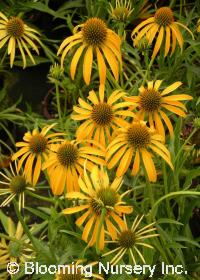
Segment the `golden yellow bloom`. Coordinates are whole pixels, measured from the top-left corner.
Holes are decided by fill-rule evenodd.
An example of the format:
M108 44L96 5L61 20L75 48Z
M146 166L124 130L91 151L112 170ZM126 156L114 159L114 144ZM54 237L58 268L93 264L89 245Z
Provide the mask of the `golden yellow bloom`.
M6 271L7 264L10 262L16 262L19 264L25 263L27 261L33 260L34 254L33 249L28 238L27 237L23 232L23 230L22 226L20 222L18 222L17 227L15 225L11 219L12 218L8 218L7 220L8 230L8 238L1 237L0 242L0 279L10 279L10 276Z
M129 17L134 9L132 9L132 5L130 0L116 0L115 3L115 9L110 2L110 8L109 12L113 19L121 21L126 21Z
M88 98L92 103L91 105L87 103L81 98L78 99L80 107L76 106L73 107L74 112L71 117L75 120L85 120L85 122L78 127L76 134L78 139L93 139L98 142L99 142L104 146L106 146L106 143L109 143L111 139L111 135L112 131L119 127L123 127L125 123L123 117L129 116L130 117L134 117L133 113L124 109L128 106L132 106L131 102L119 102L120 98L124 97L126 93L121 90L115 90L108 98L105 102L104 89L100 85L99 93L99 97L94 91L90 91Z
M171 8L167 7L160 7L156 12L154 16L149 18L138 25L133 31L131 35L135 46L137 46L142 37L146 37L150 46L158 32L158 34L153 52L152 59L154 59L161 47L162 43L165 37L165 47L164 56L167 56L171 46L171 55L175 51L177 40L182 52L183 46L183 38L181 33L178 26L180 26L187 30L192 36L194 38L192 33L186 26L181 23L174 20L173 12L172 12Z
M39 51L37 46L34 42L34 39L37 43L41 44L41 42L38 36L40 33L34 29L29 27L30 26L26 25L22 19L18 17L12 17L8 19L1 11L0 14L0 48L2 48L8 41L8 45L7 49L8 51L8 55L10 55L10 65L12 68L14 61L15 57L16 47L18 47L20 51L22 57L23 63L23 68L27 67L26 66L26 57L25 52L28 56L33 64L35 64L35 61L33 57L29 48L32 48L39 55Z
M58 272L57 273L55 279L56 280L85 280L89 277L93 279L98 279L103 280L104 278L98 274L96 274L91 271L89 271L87 270L87 266L89 266L93 268L97 263L98 262L95 262L85 265L83 263L84 260L79 260L74 264L69 264L65 265L65 268L64 268ZM91 272L91 274L89 273Z
M197 23L197 32L200 32L200 18Z
M93 57L94 53L97 57L97 60L99 72L100 80L100 84L104 84L106 79L106 69L105 58L110 67L113 74L116 80L118 80L119 72L119 62L121 66L121 52L120 50L121 40L117 34L111 30L107 28L106 24L102 20L98 18L90 18L83 24L77 26L74 30L74 35L67 38L63 41L58 51L58 56L62 51L61 62L61 66L63 67L65 57L72 47L75 46L80 45L76 51L74 55L71 63L70 70L71 78L74 79L78 62L79 62L81 56L84 52L83 69L83 77L86 84L90 83L92 67ZM77 31L79 27L81 27L81 31Z
M86 212L80 217L76 221L76 225L81 226L85 223L85 226L83 231L82 238L89 246L93 246L95 242L99 242L98 245L100 250L104 249L105 237L105 227L106 227L111 236L112 240L115 240L116 238L117 227L124 228L124 221L119 217L123 214L130 214L133 210L131 206L126 206L122 199L129 191L126 192L121 195L117 194L122 184L122 178L115 178L113 182L110 184L108 175L106 171L95 166L92 170L90 178L85 170L84 172L84 180L80 176L78 182L82 192L75 192L67 193L67 198L74 199L81 199L81 205L65 209L63 211L64 214L70 214L85 210ZM101 225L101 219L103 211L105 211L104 221ZM100 237L97 241L98 231L100 233Z
M163 143L163 139L161 135L156 134L154 130L147 127L145 122L141 121L135 121L131 124L127 123L126 127L118 129L117 135L113 141L108 145L106 156L107 166L110 169L117 165L118 165L116 176L123 176L128 169L133 159L133 165L131 174L135 175L139 172L140 164L141 160L142 160L148 176L149 180L153 182L157 181L157 176L156 171L150 150L151 150L164 159L169 165L173 170L173 166L171 162L170 154L168 150Z
M8 168L6 173L0 172L0 175L7 181L0 181L0 196L5 195L10 195L1 203L0 207L3 207L7 205L17 196L18 196L19 204L19 209L24 208L26 190L35 191L27 181L24 175L20 174L18 170L16 160L15 163L15 167L14 169L11 163L10 164L10 170L9 172ZM6 186L1 188L1 184Z
M17 148L18 147L22 147L21 149L12 156L12 160L14 160L20 157L21 157L18 164L18 169L19 171L22 165L23 165L24 161L26 162L24 168L24 174L28 181L34 186L36 185L40 175L42 164L42 160L47 159L48 159L49 150L51 144L59 141L63 141L63 139L59 139L55 137L59 136L64 134L62 133L52 133L47 135L48 131L56 124L53 124L49 126L45 126L39 133L38 129L34 129L32 133L30 132L25 133L23 140L26 142L20 142L16 143Z
M95 164L105 165L104 156L105 158L105 151L98 143L92 142L93 146L88 145L84 142L74 140L72 141L66 141L61 144L53 145L52 147L52 151L46 161L43 165L43 170L47 168L49 176L51 188L54 195L62 195L66 185L67 192L75 191L79 191L78 179L78 175L82 175L84 163L87 159L87 169L91 170Z
M152 249L154 248L149 244L145 242L152 238L159 235L154 233L151 233L156 230L156 228L152 226L156 223L152 223L141 228L138 228L144 216L138 217L140 216L137 216L134 221L131 228L130 229L127 225L126 219L123 220L125 220L126 228L122 231L117 233L117 239L118 240L109 242L112 243L116 244L116 248L104 254L103 255L103 256L107 256L114 253L115 255L110 262L111 264L116 265L123 257L127 252L129 253L134 264L134 265L138 264L136 256L140 256L139 257L145 265L145 260L143 255L138 247L144 247Z
M186 107L181 101L187 100L191 100L192 96L184 94L178 94L174 95L174 94L168 95L182 85L182 83L178 81L165 88L162 92L160 89L160 86L163 80L157 80L148 82L148 87L141 86L139 89L139 96L125 97L126 101L132 101L135 108L135 104L139 109L139 116L143 121L147 116L149 123L150 127L155 127L159 134L161 134L165 139L165 130L163 126L162 119L166 125L170 133L171 138L173 135L173 127L169 118L164 111L167 110L178 115L182 117L186 117Z

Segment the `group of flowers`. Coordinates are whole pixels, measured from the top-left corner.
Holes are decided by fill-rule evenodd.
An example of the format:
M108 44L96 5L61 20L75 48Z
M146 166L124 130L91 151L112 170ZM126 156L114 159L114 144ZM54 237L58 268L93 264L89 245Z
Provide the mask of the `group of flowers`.
M3 203L3 207L19 194L20 199L20 207L24 205L24 193L28 188L31 192L38 182L42 169L48 180L54 195L64 195L68 199L78 199L80 203L64 210L63 214L71 214L81 211L85 211L76 221L76 225L80 227L85 224L81 238L91 246L95 244L99 250L103 250L105 243L105 235L111 238L112 242L117 244L115 249L104 254L117 253L111 262L116 264L128 250L134 263L136 263L135 253L145 262L141 252L137 249L137 245L153 248L143 240L158 235L151 232L155 230L152 223L138 230L142 217L136 217L131 228L127 224L125 215L133 212L132 207L125 205L123 199L131 190L127 190L119 194L123 181L123 176L130 170L132 176L138 175L142 166L148 181L157 182L157 172L155 166L155 155L160 157L173 169L170 153L165 142L167 128L172 139L173 135L173 125L171 121L173 113L181 117L186 116L186 106L180 101L186 101L193 98L183 93L171 94L183 84L178 81L162 89L162 80L147 81L147 87L144 83L138 90L138 96L130 96L121 89L116 89L111 93L107 92L106 83L107 62L116 81L122 68L121 39L115 32L112 32L100 18L90 18L83 24L77 26L74 30L74 34L63 41L58 51L58 55L62 53L61 60L61 67L63 67L65 58L72 47L79 45L71 61L70 70L71 79L75 78L76 70L81 57L84 53L83 64L83 77L86 84L90 84L94 55L96 56L100 79L99 92L91 91L86 99L78 98L78 105L74 106L71 118L80 123L74 140L66 140L64 133L50 132L51 129L55 129L55 124L43 127L41 131L37 129L25 134L22 142L17 142L16 146L20 148L12 157L15 162L16 171L10 164L11 172L0 173L5 180L0 182L7 187L0 194L10 195ZM136 27L132 34L134 45L137 45L144 35L150 45L158 32L158 35L152 55L153 60L160 49L165 36L165 47L164 56L167 56L171 46L171 54L175 49L177 40L182 50L183 39L178 26L184 27L191 33L183 24L174 21L173 13L170 8L164 7L157 10L154 16L144 21ZM0 12L1 19L0 24L0 49L8 40L8 51L11 67L14 63L16 43L22 55L24 67L26 66L25 50L32 61L35 62L26 43L38 53L38 49L33 40L40 41L36 35L37 31L25 25L20 18L8 18ZM106 168L115 170L116 175L111 184Z

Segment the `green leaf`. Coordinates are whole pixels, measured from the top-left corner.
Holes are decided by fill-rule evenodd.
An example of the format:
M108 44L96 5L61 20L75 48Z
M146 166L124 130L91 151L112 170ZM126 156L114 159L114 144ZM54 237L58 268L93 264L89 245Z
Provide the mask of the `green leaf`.
M183 236L180 236L173 239L180 242L186 242L191 244L199 248L200 248L200 244L199 243L187 238Z
M13 233L15 230L15 225L13 221L2 212L2 210L0 210L0 220L6 233L9 235L10 235L10 231L11 229Z
M177 221L167 218L161 218L156 221L157 224L161 224L166 223L179 225L183 226L183 223L181 223Z
M35 215L40 218L44 220L48 220L49 218L49 216L42 212L37 209L34 209L30 207L25 207L26 210L27 208L27 210Z

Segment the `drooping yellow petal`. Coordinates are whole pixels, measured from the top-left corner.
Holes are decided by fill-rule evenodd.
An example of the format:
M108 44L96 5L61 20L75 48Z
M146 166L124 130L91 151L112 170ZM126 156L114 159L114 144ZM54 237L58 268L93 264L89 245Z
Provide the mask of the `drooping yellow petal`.
M178 42L182 52L183 49L183 38L181 33L179 29L176 25L177 24L173 23L170 25L170 27L172 31L176 37Z
M81 225L82 227L82 225L88 217L91 211L89 210L87 211L80 217L76 220L76 225L80 227Z
M173 171L173 166L169 157L162 151L158 148L152 145L150 145L151 149L154 151L164 159L168 164L171 168Z
M159 29L159 26L156 22L155 25L147 32L146 37L149 45L151 45L155 37L155 36Z
M29 148L28 147L24 147L22 148L12 156L12 160L15 160L16 159L25 153L29 151Z
M93 56L93 47L91 46L90 45L86 51L84 58L83 67L83 76L86 84L89 85L90 81L92 68Z
M166 57L169 52L171 40L170 42L170 29L167 25L165 30L166 30L165 48L165 52L164 56Z
M162 118L167 126L170 134L170 137L173 137L174 133L173 132L173 127L170 120L166 114L162 111L160 111L160 114Z
M8 44L8 54L10 54L10 65L12 69L14 61L15 56L16 42L15 38L11 37Z
M117 238L117 231L115 227L110 221L108 218L105 219L106 223L107 229L113 241L114 240Z
M174 106L164 104L161 106L176 114L182 117L185 117L186 116L185 112L178 108Z
M3 47L10 37L8 36L4 37L0 42L0 49Z
M104 249L105 240L105 236L104 225L104 223L101 228L100 236L99 243L99 249L102 250Z
M140 150L136 149L136 152L133 166L131 174L132 175L134 176L138 173L140 165L140 156L139 151Z
M143 161L148 177L151 182L156 182L157 178L156 170L153 162L151 154L147 151L148 150L143 149L141 151Z
M156 128L156 129L159 133L160 134L162 135L165 140L165 130L164 128L161 120L160 117L157 112L154 112L154 117Z
M106 67L103 56L101 52L97 46L96 50L97 58L98 65L98 69L100 78L100 84L105 84L106 76Z
M120 150L119 148L119 151L117 151L110 161L109 161L107 165L108 169L111 169L112 168L117 164L124 154L127 148L127 146L123 146Z
M26 44L22 38L20 40L22 44L22 45L24 48L29 57L33 64L35 64L35 61L33 57Z
M82 40L78 40L71 42L64 50L61 57L61 68L65 67L62 65L64 65L64 61L65 57L72 47L82 42Z
M34 171L33 178L33 186L35 186L38 180L41 170L42 160L40 154L37 158L37 159Z
M82 35L80 32L67 38L63 41L58 50L57 54L58 56L65 47L66 46L72 42L77 40L81 38L82 36Z
M157 40L156 41L156 42L152 56L152 60L153 59L155 58L157 54L160 49L162 43L164 32L164 27L162 26L161 25Z
M17 43L19 47L20 52L21 52L23 63L23 68L27 67L26 66L26 59L25 54L23 48L19 39L17 39Z
M194 35L193 34L189 28L186 28L188 27L179 22L176 22L175 24L180 26L187 30L189 32L193 39L194 39Z
M111 50L115 55L117 58L120 64L121 67L122 65L122 59L120 49L116 48L110 38L107 38L106 43L106 44Z
M71 62L70 69L70 74L73 81L75 76L77 66L80 58L82 54L84 49L85 49L86 45L83 45L79 47L76 51L76 52L73 57Z
M64 190L65 182L64 175L66 171L64 168L60 168L59 166L54 169L54 173L52 174L55 176L50 177L51 187L52 191L54 195L60 195L62 194Z
M130 148L124 153L123 158L120 163L117 170L116 175L119 177L125 174L125 173L130 165L132 158L133 152L131 148Z
M150 17L150 18L142 22L138 25L137 26L133 31L131 35L132 39L133 39L134 34L136 34L142 27L155 21L154 17Z
M97 237L98 230L99 228L99 224L100 220L98 216L97 219L96 219L93 231L93 233L88 245L91 246L93 246L95 244Z
M126 226L123 220L117 215L113 212L111 212L110 215L116 223L120 228L121 230L125 230L126 228Z
M85 226L83 231L82 238L86 243L88 238L88 237L94 223L95 218L94 214L88 221Z
M106 46L102 45L102 47L101 48L107 60L108 64L109 64L113 74L116 80L118 81L119 73L118 63L115 56L110 49Z
M171 55L170 56L174 53L176 46L176 37L173 31L172 34L172 42Z
M39 53L39 51L37 47L33 41L27 36L24 34L23 39L35 50L38 55Z
M154 27L154 23L150 23L152 24L149 24L146 26L140 31L139 32L137 36L135 37L134 41L134 45L137 46L143 36L153 27Z

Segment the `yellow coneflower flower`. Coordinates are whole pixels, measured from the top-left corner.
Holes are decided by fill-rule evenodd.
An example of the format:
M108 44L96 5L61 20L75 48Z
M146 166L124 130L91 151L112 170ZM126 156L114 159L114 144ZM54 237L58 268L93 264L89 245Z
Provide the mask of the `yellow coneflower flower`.
M33 260L34 254L34 252L29 240L23 231L23 228L20 222L18 222L17 227L15 225L11 219L12 218L8 218L8 238L1 237L0 242L0 279L10 279L10 275L6 271L7 266L9 262L15 262L19 264L23 264L27 261ZM5 278L1 278L2 274Z
M154 59L161 47L164 37L165 39L165 49L164 56L167 56L169 52L171 45L171 54L173 54L175 50L177 40L182 52L183 46L183 38L181 33L178 26L180 26L187 30L192 36L194 38L192 33L186 26L179 22L175 22L172 10L168 7L160 7L156 12L154 16L149 18L138 25L133 31L131 35L135 45L137 46L142 37L146 37L150 46L153 41L157 33L158 34L152 56L152 59Z
M136 175L139 171L141 160L142 160L148 176L149 180L153 182L157 181L157 176L156 171L150 150L151 150L164 159L169 165L173 170L173 166L171 162L170 154L168 150L163 143L163 139L161 135L156 134L154 130L147 127L145 122L141 121L135 121L131 124L127 123L127 124L124 128L120 128L117 135L113 141L108 145L106 156L107 166L110 169L114 167L117 163L118 166L116 174L118 176L123 176L128 169L133 159L134 159L133 164L131 175Z
M121 21L126 21L129 17L133 11L135 9L132 9L132 5L130 0L116 0L115 3L115 7L113 7L111 3L109 3L110 7L109 13L112 17L113 19Z
M200 18L197 23L197 32L200 32Z
M139 109L139 116L143 121L147 115L148 120L151 127L155 127L159 134L161 134L165 139L165 130L162 123L161 119L163 120L167 127L170 133L171 138L173 135L173 127L169 118L164 111L167 110L176 114L182 117L186 117L186 107L181 101L187 100L191 100L192 96L185 94L170 94L183 84L178 81L165 88L163 91L159 90L162 80L158 80L154 81L148 81L148 87L141 86L139 89L139 95L131 97L125 97L126 101L132 101L134 106L137 106Z
M25 198L25 194L26 190L35 191L27 181L24 175L19 173L16 162L16 160L14 165L15 167L14 169L11 163L10 164L10 171L6 169L7 173L0 172L0 175L7 181L0 181L0 196L6 195L10 195L1 203L0 207L3 207L7 205L17 196L18 196L19 204L19 209L24 208ZM5 187L1 188L1 184L6 186Z
M134 114L132 112L125 110L126 107L132 105L131 102L119 102L120 98L124 97L126 93L121 90L115 90L108 98L105 102L104 91L104 87L100 87L99 92L99 97L94 91L90 91L88 98L92 103L91 105L85 102L83 99L79 98L78 100L80 107L76 106L73 107L74 112L71 117L75 120L85 120L85 122L78 127L76 134L78 139L93 139L98 142L100 142L104 147L111 139L111 132L118 127L123 127L125 123L123 117L129 116L130 117L134 117Z
M79 191L78 176L83 174L83 168L85 160L87 160L87 169L91 170L95 164L106 165L104 160L105 156L105 150L97 143L93 142L93 146L83 145L88 143L79 141L74 140L70 141L66 141L61 144L53 145L52 147L52 151L46 161L43 165L43 170L47 168L49 176L51 188L54 195L62 195L66 185L67 192L75 191Z
M82 238L89 246L93 246L97 241L100 250L104 249L105 237L105 226L110 234L113 240L117 239L116 238L117 227L124 228L124 221L119 217L123 214L130 214L133 210L131 206L126 206L122 199L129 191L126 192L121 195L117 194L122 184L122 178L115 178L113 182L110 184L108 175L106 171L95 166L92 170L90 178L85 170L84 172L84 180L80 176L78 181L82 192L75 192L67 193L67 198L72 199L79 199L82 201L80 205L62 210L64 214L70 214L85 210L86 212L80 217L76 221L76 225L81 226L85 223L85 226L83 231ZM105 217L101 226L101 216L103 211L105 211ZM97 240L98 234L99 230L100 236L99 240Z
M98 262L89 263L88 265L84 265L83 262L85 260L79 260L74 264L66 264L64 268L58 272L56 274L55 280L85 280L92 277L92 279L97 279L104 280L104 278L98 274L96 274L91 271L87 271L87 266L89 266L93 268L97 263Z
M154 226L155 222L145 226L141 228L138 228L144 216L138 217L140 216L137 216L134 221L131 228L130 229L127 225L126 219L124 219L126 227L123 231L117 233L117 239L114 241L106 242L109 243L107 244L112 243L116 244L116 248L104 254L103 253L103 257L114 253L115 255L110 262L111 264L116 265L123 257L127 252L129 253L134 264L135 266L138 262L136 260L136 256L138 256L144 264L146 263L143 255L138 247L144 247L152 249L154 248L149 244L145 242L147 241L151 238L158 236L158 234L153 233L151 233L157 229Z
M100 80L100 84L104 84L106 79L106 66L104 56L109 65L114 76L116 80L118 80L119 72L119 66L118 61L121 66L121 53L120 49L121 41L120 37L114 32L108 28L102 20L98 18L90 18L83 24L77 26L74 30L74 35L67 38L63 41L58 51L58 56L62 51L61 62L61 66L63 67L65 57L71 48L76 45L80 44L74 55L71 63L70 70L71 78L74 79L78 62L79 62L81 56L84 52L83 71L83 77L86 84L90 83L92 67L93 57L94 53L97 57L97 60L99 72ZM79 27L81 27L81 31L77 31Z
M40 33L34 29L25 24L23 20L21 18L17 17L12 17L8 19L1 11L0 13L0 48L2 48L8 41L8 45L7 49L8 51L8 55L10 55L10 66L13 67L13 65L15 57L16 47L18 47L20 51L22 57L23 63L23 68L27 67L26 66L26 57L25 53L27 53L28 57L29 57L33 64L35 64L35 61L29 49L30 48L31 48L39 55L39 51L37 46L34 42L34 40L41 45L41 42L38 36Z
M31 134L31 132L26 132L23 138L24 142L17 142L16 145L18 147L22 147L21 149L12 156L12 160L14 160L20 157L21 157L18 164L18 169L19 171L22 165L23 165L24 161L26 162L24 168L24 174L28 181L34 186L36 185L40 175L42 163L43 159L48 159L48 154L50 149L50 145L55 142L62 141L62 139L58 139L57 136L63 135L63 133L53 133L47 134L52 127L56 125L54 124L53 124L49 126L45 126L39 133L38 129L34 129Z

